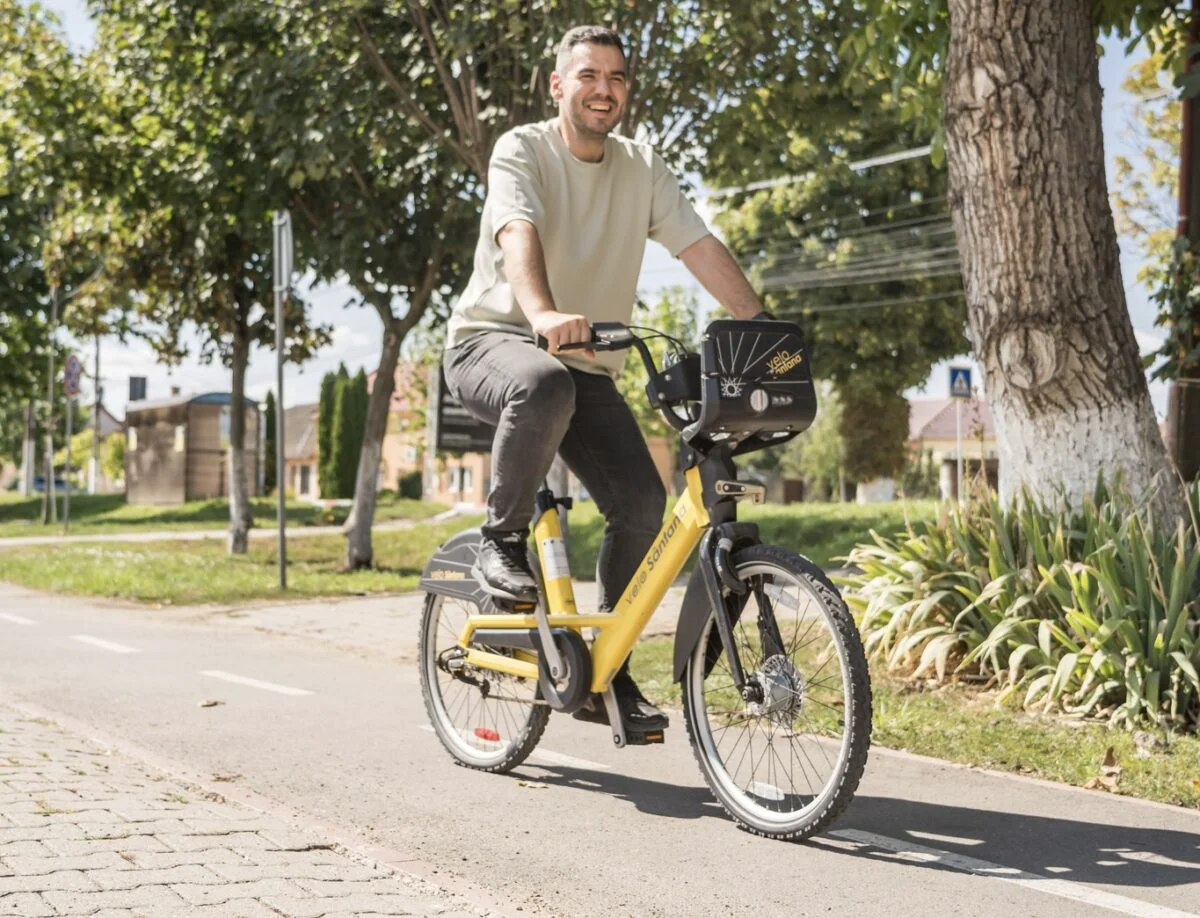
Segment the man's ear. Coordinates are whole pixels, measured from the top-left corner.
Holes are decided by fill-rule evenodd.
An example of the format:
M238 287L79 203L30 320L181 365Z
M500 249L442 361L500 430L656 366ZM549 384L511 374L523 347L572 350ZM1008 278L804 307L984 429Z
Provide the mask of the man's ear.
M562 97L562 86L561 79L556 70L550 74L550 90L551 96L554 101L560 101Z

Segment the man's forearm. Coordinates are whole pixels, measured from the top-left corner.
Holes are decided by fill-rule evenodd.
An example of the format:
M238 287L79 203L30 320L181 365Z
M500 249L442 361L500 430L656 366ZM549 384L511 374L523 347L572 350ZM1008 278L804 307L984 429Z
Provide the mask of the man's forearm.
M762 305L746 278L744 273L722 242L710 233L680 252L679 257L689 271L720 304L725 310L738 319L749 319L762 312Z
M526 221L520 220L507 224L498 235L498 241L503 252L506 277L518 304L525 316L532 322L537 313L557 311L549 285L545 263L544 254L536 228Z

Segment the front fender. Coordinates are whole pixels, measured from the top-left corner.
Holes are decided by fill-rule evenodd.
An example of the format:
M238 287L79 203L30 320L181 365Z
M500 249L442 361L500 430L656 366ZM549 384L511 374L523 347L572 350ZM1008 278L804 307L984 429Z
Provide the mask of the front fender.
M684 671L707 622L713 612L698 565L692 572L687 585L676 629L674 652L673 674L675 682L680 682L684 675ZM748 595L740 597L733 597L737 604L735 623L740 617L749 597Z

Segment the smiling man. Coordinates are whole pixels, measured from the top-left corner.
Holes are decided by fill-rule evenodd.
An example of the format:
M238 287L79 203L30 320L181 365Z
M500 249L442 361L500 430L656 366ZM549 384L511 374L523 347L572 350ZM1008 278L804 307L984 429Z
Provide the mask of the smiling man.
M735 318L752 318L762 314L760 303L733 258L696 213L658 154L649 146L612 133L623 117L629 91L622 42L610 28L586 26L570 30L561 42L550 87L559 117L511 130L496 141L489 167L487 194L471 277L451 316L443 364L449 387L472 413L495 426L492 487L475 576L493 595L535 601L538 592L525 552L535 495L557 452L588 490L607 522L598 562L601 609L610 612L660 528L666 493L635 419L614 385L625 355L557 351L562 344L590 341L590 322L630 321L647 238L663 244ZM625 665L612 684L626 725L640 731L666 726L666 717L641 696ZM605 720L603 705L595 703L576 716ZM548 339L548 352L535 349L531 343L533 332Z

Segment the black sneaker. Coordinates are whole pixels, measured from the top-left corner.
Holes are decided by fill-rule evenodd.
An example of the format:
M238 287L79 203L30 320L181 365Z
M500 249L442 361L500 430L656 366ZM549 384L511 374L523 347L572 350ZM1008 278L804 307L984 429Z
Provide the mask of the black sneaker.
M669 725L668 716L645 698L627 671L620 671L613 680L612 687L626 728L638 732L666 729ZM602 695L592 693L587 704L572 715L575 719L591 723L610 724Z
M527 535L523 532L509 532L483 536L472 573L488 593L498 597L514 601L538 602L538 591L536 580L529 566L527 550Z

